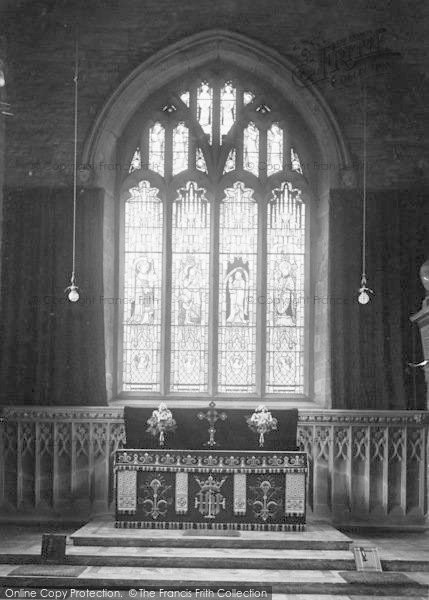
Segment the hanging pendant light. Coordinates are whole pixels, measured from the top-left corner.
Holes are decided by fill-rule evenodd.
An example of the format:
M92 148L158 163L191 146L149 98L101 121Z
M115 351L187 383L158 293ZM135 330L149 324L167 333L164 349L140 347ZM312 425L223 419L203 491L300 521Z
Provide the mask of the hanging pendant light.
M75 68L73 80L74 82L74 159L73 182L73 233L72 256L72 269L70 281L70 285L65 290L68 294L68 301L75 303L80 299L79 289L75 281L76 253L76 219L77 197L77 142L78 96L78 43L76 35L75 50Z
M366 87L364 87L363 125L363 198L362 221L362 270L360 287L358 291L358 302L362 305L368 304L371 298L369 295L375 293L371 289L367 287L366 266L366 219L367 199L366 195L367 179L367 110L367 96Z

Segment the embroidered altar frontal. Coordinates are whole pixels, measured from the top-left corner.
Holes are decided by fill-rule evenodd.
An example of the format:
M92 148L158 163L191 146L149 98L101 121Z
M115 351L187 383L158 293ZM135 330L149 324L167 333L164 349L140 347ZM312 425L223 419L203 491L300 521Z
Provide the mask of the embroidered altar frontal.
M116 527L126 528L201 529L265 530L282 531L304 529L306 514L306 497L307 455L303 452L208 451L130 449L116 451L114 465L116 489Z

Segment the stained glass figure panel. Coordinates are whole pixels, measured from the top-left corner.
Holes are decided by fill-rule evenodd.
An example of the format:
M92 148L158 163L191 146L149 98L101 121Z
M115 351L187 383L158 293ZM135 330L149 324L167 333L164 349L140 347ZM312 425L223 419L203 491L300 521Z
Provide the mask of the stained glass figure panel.
M165 131L163 126L159 123L155 123L153 127L150 129L149 136L149 169L154 171L164 177L165 149Z
M186 91L180 95L180 98L185 105L189 107L190 95L189 91Z
M196 168L201 171L207 173L207 167L203 152L199 147L196 151Z
M161 289L163 222L163 207L156 188L151 188L149 181L141 181L138 186L130 189L130 197L125 203L125 230L123 340L123 370L122 374L124 391L160 392L161 313Z
M206 198L205 191L194 182L188 182L185 188L180 189L173 205L172 222L172 273L171 326L171 373L170 392L206 392L208 388L208 329L209 283L210 231L210 205Z
M229 153L225 163L224 170L224 174L232 171L235 170L236 166L236 152L233 148Z
M221 89L220 94L220 143L222 143L224 135L227 135L231 128L234 124L236 119L236 91L231 82L227 82Z
M267 130L267 172L268 176L280 171L283 169L283 130L275 123Z
M271 393L304 393L304 330L305 284L304 280L305 266L305 205L301 198L301 192L289 183L283 183L280 188L273 190L272 196L268 204L267 227L267 340L266 367L266 392Z
M188 158L189 136L189 131L187 126L183 123L179 123L173 130L173 146L172 150L173 164L172 171L174 176L175 175L187 169L188 169Z
M137 148L134 153L130 165L129 169L129 173L131 173L137 170L141 169L141 155L140 148Z
M212 142L212 134L213 112L213 89L208 83L202 82L197 90L197 119L204 132L208 136L210 145Z
M245 91L243 95L243 102L245 106L249 104L255 99L255 95L251 92L249 91Z
M243 168L258 177L259 172L259 130L253 122L250 122L243 132Z
M223 393L251 393L256 391L256 307L257 285L257 243L258 211L252 189L248 188L241 182L236 182L232 188L227 188L220 210L219 253L219 317L218 340L218 392Z
M292 148L291 149L291 164L292 170L298 172L298 173L303 174L303 173L299 156L297 152Z

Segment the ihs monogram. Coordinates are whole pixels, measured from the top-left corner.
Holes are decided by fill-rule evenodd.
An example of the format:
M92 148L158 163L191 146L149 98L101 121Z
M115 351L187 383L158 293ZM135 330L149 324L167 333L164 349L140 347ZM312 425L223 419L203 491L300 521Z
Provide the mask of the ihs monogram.
M219 492L227 477L224 478L220 481L215 480L211 474L207 479L202 481L195 477L196 482L200 485L200 490L195 499L195 508L198 508L200 513L207 519L214 519L219 513L221 509L225 509L226 505L226 498Z

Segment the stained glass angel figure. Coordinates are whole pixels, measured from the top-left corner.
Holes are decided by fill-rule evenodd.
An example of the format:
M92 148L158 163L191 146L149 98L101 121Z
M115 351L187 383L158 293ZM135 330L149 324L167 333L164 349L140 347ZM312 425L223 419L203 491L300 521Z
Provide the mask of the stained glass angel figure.
M296 325L297 309L296 284L296 278L294 266L289 259L285 259L277 263L276 274L276 299L275 312L277 325Z
M180 275L180 285L179 302L183 323L187 325L195 325L201 323L202 295L201 293L202 285L200 273L198 266L194 262L183 265Z
M135 262L133 267L134 273L134 297L131 303L131 314L128 323L141 324L153 324L155 304L155 288L157 277L155 272L153 260L146 256L138 258Z
M227 323L235 324L239 323L240 324L247 323L248 319L248 296L247 292L248 286L248 276L245 270L241 268L237 268L228 274L226 285L226 291L229 296L229 314L226 319Z

